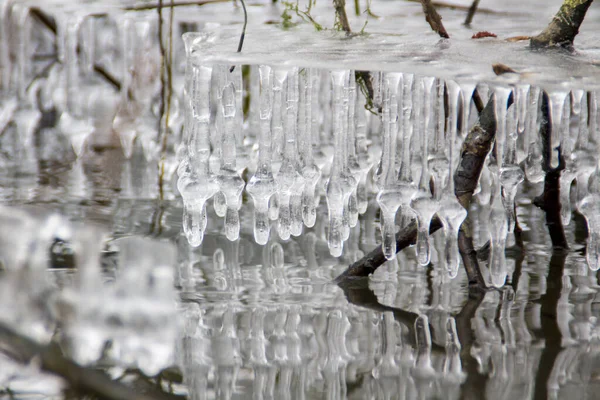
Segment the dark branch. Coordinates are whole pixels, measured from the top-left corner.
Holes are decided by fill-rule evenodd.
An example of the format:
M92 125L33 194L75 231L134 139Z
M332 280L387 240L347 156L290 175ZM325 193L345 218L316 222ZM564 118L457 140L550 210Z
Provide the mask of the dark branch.
M353 277L365 277L370 275L386 261L380 246L378 247L353 264L339 276L334 281L338 283ZM416 221L412 221L409 225L402 229L396 236L396 248L398 252L416 243L417 231L417 226ZM430 230L430 234L433 234L443 226L441 220L436 216L431 220Z
M468 26L470 25L477 10L480 0L474 0L472 4L469 8L467 16L465 20L464 25Z

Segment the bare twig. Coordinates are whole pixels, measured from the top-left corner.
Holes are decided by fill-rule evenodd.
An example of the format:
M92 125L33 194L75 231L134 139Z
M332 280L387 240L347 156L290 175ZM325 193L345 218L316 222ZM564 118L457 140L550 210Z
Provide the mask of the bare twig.
M203 0L199 1L184 1L174 2L171 7L199 6L206 5L204 4L219 3L228 2L231 0ZM133 11L143 11L156 9L164 7L161 0L157 3L151 4L141 4L132 6L128 6L123 8L124 10Z
M15 360L24 364L30 364L34 359L38 360L41 370L58 376L64 379L69 385L74 390L79 394L96 396L104 399L115 400L145 400L170 399L171 397L163 393L141 393L130 388L121 383L113 381L105 374L99 370L82 367L64 356L57 345L53 344L47 346L43 346L19 334L9 327L0 322L0 343L9 350L5 353Z
M587 11L593 0L564 0L563 4L550 23L543 32L536 36L531 38L530 45L533 48L551 47L556 46L566 48L572 48L574 40L579 31L579 28L585 17Z
M440 37L445 38L450 38L442 22L442 18L437 12L431 0L421 0L423 11L425 15L426 20L434 32L438 33Z
M247 11L246 7L245 2L244 0L240 0L243 8L244 16L244 22L241 35L240 36L237 52L240 53L242 50L243 45L245 37L248 18L247 15ZM234 71L236 65L232 65L230 68L230 73Z
M477 10L480 0L473 0L473 2L469 8L467 16L465 20L464 25L468 26L470 25Z

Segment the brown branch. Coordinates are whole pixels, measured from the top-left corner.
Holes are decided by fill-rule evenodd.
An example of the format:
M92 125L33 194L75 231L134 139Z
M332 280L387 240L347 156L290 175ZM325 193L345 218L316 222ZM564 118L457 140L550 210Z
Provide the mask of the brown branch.
M172 399L164 393L141 393L132 389L121 383L111 380L109 376L99 370L80 366L64 356L58 346L54 344L43 346L19 334L6 325L0 323L0 342L8 351L4 352L17 362L28 364L36 360L41 370L63 378L73 390L82 395L90 395L110 400L143 400Z
M469 8L467 16L465 20L464 25L468 26L470 25L477 10L480 0L473 0L472 4Z
M572 48L574 40L579 31L579 28L585 17L587 11L593 0L564 0L563 4L550 23L542 33L530 39L530 47L535 48L552 47L554 46L566 48Z
M437 12L431 0L421 0L421 2L426 21L428 22L431 28L434 32L438 33L440 37L445 38L450 38L442 22L442 18Z

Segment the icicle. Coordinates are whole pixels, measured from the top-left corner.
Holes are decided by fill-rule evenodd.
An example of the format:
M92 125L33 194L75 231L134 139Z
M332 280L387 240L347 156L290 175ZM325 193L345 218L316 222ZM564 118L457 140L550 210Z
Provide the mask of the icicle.
M515 198L518 186L524 179L524 173L519 165L517 165L516 155L517 139L517 122L515 117L516 109L513 104L507 112L507 120L508 136L506 139L506 146L504 156L504 164L500 170L499 178L503 194L502 198L508 219L508 232L513 233L516 221L515 208Z
M593 193L586 196L578 205L578 210L585 218L587 223L588 231L586 258L589 269L593 271L600 269L600 195L596 193Z
M435 373L431 360L431 348L432 344L431 339L431 333L429 327L429 321L427 315L419 315L414 323L416 340L417 354L414 371L421 379L430 379Z
M400 189L397 183L395 168L396 163L397 135L396 123L398 108L397 100L398 94L398 86L402 75L398 73L386 73L384 76L384 85L382 119L383 129L382 177L383 181L382 187L377 196L377 201L381 209L383 218L382 235L382 245L383 253L388 260L394 258L396 254L396 243L395 239L396 227L395 221L396 217L396 213L401 204L401 196Z
M588 99L585 95L581 100L579 118L578 135L573 154L575 158L575 168L577 183L577 202L581 201L588 193L588 182L591 175L594 171L596 167L596 144L589 138L588 119Z
M344 118L348 118L344 113L344 102L348 103L344 91L344 86L348 84L349 75L349 71L331 71L331 77L333 88L333 132L335 144L334 149L334 157L329 180L327 187L327 202L329 214L329 230L328 243L330 252L333 256L338 257L342 254L344 237L346 228L344 225L344 213L347 213L348 199L355 185L355 178L348 172L344 157L347 151L347 130L345 129Z
M544 172L542 168L543 159L541 145L539 139L537 123L540 94L540 89L537 87L531 87L530 91L528 104L529 104L526 115L527 121L527 126L525 134L525 145L528 150L528 154L525 163L525 175L528 181L532 183L538 183L544 181Z
M410 205L416 214L418 230L416 245L416 253L419 264L424 266L429 264L431 257L431 252L429 234L429 228L431 220L439 208L439 202L433 198L430 189L430 176L428 168L428 139L430 131L431 109L431 101L434 78L424 78L417 83L417 93L424 94L424 119L423 132L420 133L423 139L422 144L422 155L421 160L422 164L421 177L419 182L418 189L413 196Z
M230 240L237 240L239 236L240 223L239 218L239 210L241 206L241 194L245 185L244 181L237 171L236 166L236 138L237 130L242 128L237 124L236 113L242 110L236 110L236 95L235 88L232 82L228 82L222 90L222 93L220 109L222 126L220 127L221 135L221 167L218 176L219 189L223 196L227 207L225 217L225 229L226 237Z
M271 153L272 149L271 136L272 96L272 68L262 65L259 70L260 78L260 86L259 127L260 131L259 144L259 159L256 172L247 185L247 192L252 196L254 204L254 236L257 243L262 245L266 244L269 238L270 230L270 224L268 216L269 201L274 193L276 193L276 187L271 168Z
M474 91L476 86L475 83L470 82L460 83L461 92L462 106L461 125L460 136L463 140L467 136L469 129L469 124L471 107L471 103Z
M443 368L444 374L449 374L460 377L462 374L462 365L460 356L461 346L457 331L456 322L453 317L448 317L445 324L446 332L446 343L445 347L446 351L446 355Z
M0 6L0 64L2 72L0 83L0 89L5 93L9 91L10 89L11 76L13 67L10 55L10 43L11 45L10 36L11 38L10 29L11 25L9 16L15 0L4 0Z
M400 167L398 175L399 184L401 189L400 205L403 218L407 220L412 217L413 212L410 208L410 201L417 189L417 185L412 181L411 156L411 140L415 125L419 129L418 122L414 119L419 113L415 111L415 106L421 102L413 103L414 79L414 75L410 74L404 74L401 87L402 89L402 101L401 106L402 114L398 113L402 118L399 124L402 133L401 152Z
M460 93L460 87L453 81L447 81L446 85L448 93L448 123L449 131L447 135L446 145L448 153L448 183L444 189L438 213L442 218L446 240L445 255L445 261L447 272L452 279L457 276L459 265L460 255L458 247L458 234L460 227L466 217L467 212L456 198L454 191L454 172L456 168L455 151L457 133L458 111L458 100Z
M201 244L207 223L205 205L206 201L217 192L218 186L209 170L210 146L209 132L210 128L210 90L212 70L210 67L198 67L189 63L186 72L186 79L189 83L188 99L187 118L186 130L187 144L186 157L182 160L178 169L179 177L177 187L182 196L184 205L183 216L183 230L190 245L197 246Z
M496 156L496 163L493 167L495 172L499 172L499 170L503 164L503 159L505 151L506 136L507 132L506 126L507 112L507 105L508 99L512 91L510 88L500 87L496 87L494 91L495 103L495 114L497 125L495 142Z
M577 175L576 170L577 154L574 153L576 144L578 140L579 133L576 129L571 129L570 125L571 117L571 111L570 96L566 98L563 111L563 118L562 135L560 139L560 147L565 166L564 170L560 173L559 184L560 189L559 194L561 209L561 217L563 225L566 226L570 223L572 213L571 200L571 184Z
M575 90L571 91L571 97L572 111L574 115L579 116L581 115L582 109L582 103L585 92L584 90L578 89L580 90Z
M491 278L491 284L496 287L502 287L505 283L507 272L507 268L505 258L505 243L508 231L508 222L505 209L502 204L502 200L499 191L499 185L497 185L495 194L489 219L488 226L490 237L490 244L489 267Z
M356 127L355 123L357 91L355 74L352 70L349 76L348 91L348 115L347 119L348 127L347 152L347 167L349 171L355 178L356 185L352 190L348 203L349 227L355 227L358 222L359 211L358 202L358 193L357 195L358 186L361 174L361 166L360 166L356 150Z
M444 123L445 119L444 110L444 91L445 83L438 79L437 86L437 92L434 103L434 122L435 120L433 140L430 146L429 167L434 183L434 196L437 200L441 200L442 194L448 178L449 165L446 153L446 145Z
M520 139L519 140L522 145L517 146L516 163L519 164L526 159L529 143L527 143L527 137L526 132L528 125L527 121L529 109L530 85L517 85L515 92L514 90L515 99L513 107L516 107L516 118L517 124L516 129L517 135Z
M299 171L297 156L296 135L298 102L298 69L294 68L287 73L287 91L285 121L283 152L282 163L276 178L276 182L278 190L279 213L278 224L278 231L279 235L283 240L287 240L290 236L293 230L298 233L294 227L299 225L301 230L302 219L301 206L301 194L303 190L304 182L302 176Z
M365 108L366 98L361 91L357 91L356 102L356 117L355 138L356 154L359 165L361 169L359 176L360 177L357 189L357 206L360 214L364 214L367 210L368 205L367 178L369 172L372 166L372 162L369 158L368 151L367 126L366 110Z
M283 85L287 77L287 71L283 69L275 69L273 72L273 101L271 127L272 139L271 149L273 174L276 175L280 169L283 152L283 111L284 113ZM277 192L271 199L269 206L269 218L276 221L279 217L279 195Z
M305 69L301 77L299 108L299 122L300 129L298 137L299 149L300 157L303 163L302 173L305 183L302 195L302 217L304 224L308 227L313 227L316 221L316 212L315 195L316 187L321 177L321 172L314 162L313 155L313 122L315 118L313 116L313 91L316 75L314 69Z
M549 108L551 124L550 141L551 150L550 165L551 168L556 168L559 164L557 148L560 144L560 140L563 134L563 123L564 105L568 92L564 91L556 91L549 93Z

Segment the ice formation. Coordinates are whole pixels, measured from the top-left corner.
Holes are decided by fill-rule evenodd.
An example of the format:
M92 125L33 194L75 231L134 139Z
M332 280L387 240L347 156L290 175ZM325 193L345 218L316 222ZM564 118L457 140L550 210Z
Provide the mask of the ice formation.
M202 49L210 48L213 35L204 34L185 34L187 52L186 125L180 164L180 190L184 200L184 221L198 219L208 199L213 195L216 212L225 215L225 231L229 240L236 240L239 231L238 200L243 189L252 197L255 241L263 245L275 232L283 239L300 235L304 226L312 226L319 199L324 197L329 221L327 238L331 255L339 256L358 215L365 212L365 203L375 198L381 210L381 243L386 259L395 258L395 232L415 217L419 227L416 249L419 262L426 266L431 260L431 245L428 233L430 220L437 214L443 222L446 243L442 259L449 276L456 276L459 264L457 243L458 231L467 213L455 198L453 175L458 163L463 139L478 118L472 98L475 88L483 101L494 98L497 129L495 145L485 168L477 198L489 215L486 233L491 244L490 265L492 284L502 287L507 273L504 253L507 237L515 228L515 198L520 184L525 180L537 184L543 177L538 131L542 123L540 87L526 83L486 83L432 77L409 73L371 71L372 104L367 100L368 92L361 70L312 67L309 62L294 67L287 64L237 64L232 73L227 63L202 54ZM590 92L585 100L581 90L549 90L552 148L549 165L556 167L560 148L567 165L563 180L566 188L577 178L579 200L587 195L588 179L598 168L591 154L598 133L596 93ZM199 245L205 223L184 223L185 231L191 245ZM589 200L580 203L578 210L587 216L592 234L597 224L590 215ZM569 188L563 194L563 217L567 223L571 211ZM193 165L204 171L193 178L188 172ZM245 168L251 177L246 186L240 175ZM203 188L201 195L186 187L192 184ZM239 108L246 95L250 104L246 109ZM197 143L203 143L202 151L197 151ZM591 246L590 257L597 258Z
M167 177L176 172L177 188L184 202L183 230L192 247L200 245L207 227L206 207L211 204L224 223L227 239L238 240L242 228L240 215L247 193L252 200L254 240L263 245L275 234L284 239L299 235L316 223L319 207L327 207L327 236L331 255L340 256L351 229L373 200L380 206L381 242L387 259L395 257L395 233L414 217L420 226L416 249L420 264L429 264L433 247L426 228L436 213L444 223L445 244L443 262L450 276L457 273L459 260L455 237L466 214L453 195L453 179L462 141L478 117L471 100L475 89L484 102L493 96L498 124L495 147L482 176L476 199L495 223L486 233L495 250L491 252L492 265L499 264L506 236L515 230L515 198L522 182L538 183L543 180L542 153L539 137L541 92L548 92L551 121L551 168L559 164L559 150L566 166L561 176L562 220L568 224L574 207L585 215L592 233L600 231L589 208L595 202L582 200L596 192L598 116L597 69L584 63L577 63L577 77L566 87L555 86L556 80L565 80L573 59L558 58L555 66L545 54L529 54L526 60L508 47L498 48L501 58L515 67L537 68L515 78L489 78L490 54L477 52L469 62L457 63L451 52L439 51L437 63L412 38L397 39L377 34L345 40L333 33L322 37L303 27L291 34L268 27L255 28L242 53L233 53L239 30L191 22L197 14L175 14L174 36L193 28L205 27L202 33L185 35L185 49L179 44L174 47L173 77L175 90L171 103L166 154ZM36 125L50 114L57 116L56 129L66 136L76 156L81 157L90 143L118 142L128 158L140 147L147 162L159 162L163 122L160 118L161 66L160 44L154 38L159 31L154 11L135 10L136 2L107 1L84 8L55 0L56 7L42 7L39 2L6 0L1 3L0 55L2 99L0 114L3 143L9 143L21 160L34 160L33 143ZM45 64L38 60L40 54L51 53L56 48L55 59ZM590 240L590 266L594 263L595 240ZM475 44L458 41L455 45L472 51ZM576 202L572 204L571 183L577 182ZM500 269L495 280L499 286L505 274ZM23 168L34 168L35 162L21 162ZM276 32L281 38L277 41L267 40ZM443 67L451 62L457 70Z

